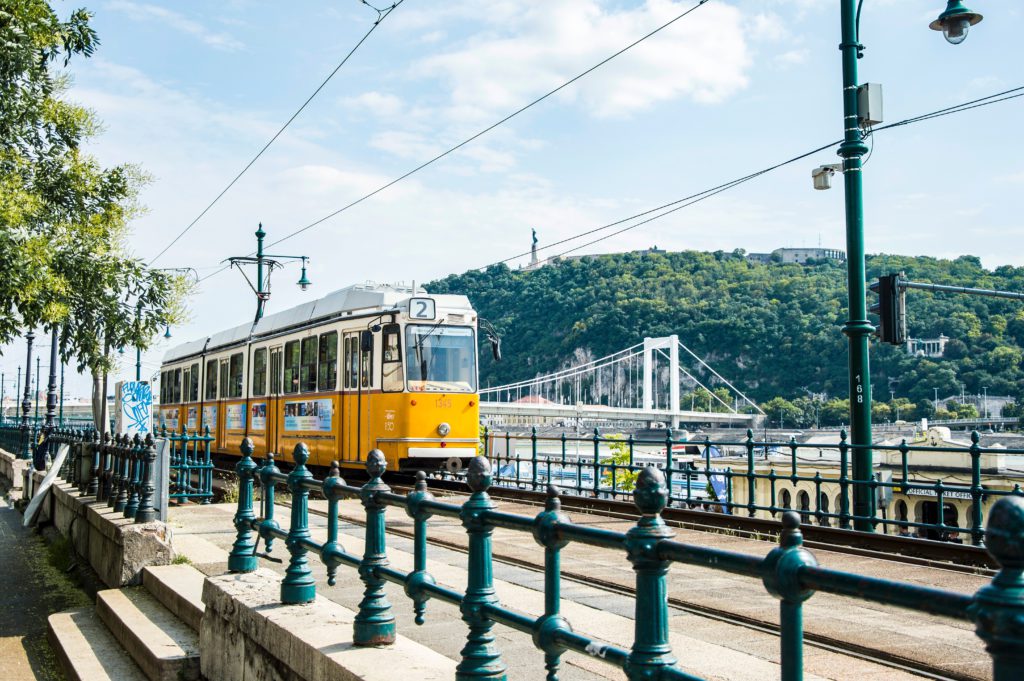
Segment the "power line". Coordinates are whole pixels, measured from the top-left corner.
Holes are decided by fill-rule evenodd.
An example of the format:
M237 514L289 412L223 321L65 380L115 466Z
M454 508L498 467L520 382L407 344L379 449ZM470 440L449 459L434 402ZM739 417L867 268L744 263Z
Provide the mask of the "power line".
M711 197L760 176L834 146L841 141L835 141L750 174L646 211L577 234L538 248L544 250L608 229L667 208L672 208L642 221L544 259L539 262L544 263L613 237L641 226ZM1024 86L1020 86L1005 91L885 125L873 129L873 132L883 131L1002 102L1024 96ZM531 254L533 251L527 251L478 269L482 270L492 266L505 263Z
M582 238L666 209L671 209L581 245L546 258L540 262L546 262L608 239L663 217L782 167L803 159L839 144L837 140L749 174L659 206L577 234L538 248L544 250ZM1024 96L1024 86L1019 86L1005 91L874 128L874 132L900 127L978 108ZM475 269L484 270L492 266L505 263L531 254L530 250ZM225 266L199 280L203 281L229 269ZM294 236L297 232L286 237Z
M698 0L698 2L687 10L582 72L475 134L393 180L325 216L270 243L268 247L275 246L304 232L346 211L431 165L486 134L543 101L596 70L624 53L684 18L708 2L708 0Z
M378 18L368 30L312 93L273 136L214 199L166 246L149 262L153 264L188 232L219 201L268 149L320 92L337 73L391 12L405 0L397 0L388 8L381 10L362 0L363 4L378 12Z

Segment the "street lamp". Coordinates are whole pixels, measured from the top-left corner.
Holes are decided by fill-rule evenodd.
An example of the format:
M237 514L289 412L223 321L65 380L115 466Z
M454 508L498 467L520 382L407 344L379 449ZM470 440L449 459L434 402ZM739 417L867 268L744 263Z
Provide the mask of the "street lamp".
M262 227L262 223L259 223L258 229L255 233L257 240L256 256L241 256L231 257L227 259L231 267L237 266L256 295L257 301L257 308L254 322L258 322L263 316L266 302L270 295L270 278L274 269L283 267L282 260L300 260L302 264L300 279L296 283L302 291L306 291L312 284L307 275L308 256L300 255L273 255L264 253L264 241L266 234ZM242 265L255 264L257 268L255 286L245 273Z
M837 151L841 158L844 178L847 257L848 318L842 330L849 340L849 381L852 457L854 530L873 531L876 501L873 487L869 484L873 479L871 415L871 392L868 339L875 329L867 317L862 164L868 150L862 125L871 121L861 118L870 112L860 112L860 85L858 77L858 60L862 57L864 48L859 39L859 0L841 0L841 44L843 87L843 122L844 138ZM936 22L948 40L954 43L962 41L968 27L981 20L981 16L968 10L958 0L951 0Z
M959 44L965 40L970 27L980 22L983 18L981 14L972 11L966 7L958 0L949 0L945 11L928 25L932 30L941 31L948 42L952 44Z

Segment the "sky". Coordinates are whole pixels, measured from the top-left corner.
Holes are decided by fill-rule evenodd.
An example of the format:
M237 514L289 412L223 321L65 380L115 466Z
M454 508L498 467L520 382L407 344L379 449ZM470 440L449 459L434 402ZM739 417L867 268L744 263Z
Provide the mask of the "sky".
M228 256L250 254L260 221L272 242L312 223L404 174L606 58L695 4L694 0L492 0L404 1L391 12L307 107L229 192L166 253L152 260L210 203L370 29L379 12L358 0L311 2L79 0L53 3L61 17L85 3L102 43L92 59L72 61L69 98L95 111L105 130L87 148L104 164L138 163L152 179L140 196L148 211L133 223L132 253L157 267L192 267L205 279L189 303L190 318L144 355L144 379L155 373L167 348L252 319L255 297L237 270L214 274ZM843 133L837 0L711 0L684 18L518 116L403 181L271 249L272 253L309 256L310 291L299 291L297 265L274 273L269 313L359 282L424 282L528 252L533 228L542 246L732 180L836 140ZM1024 188L1019 126L1024 98L878 134L864 172L866 251L942 257L976 254L987 267L1024 264L1024 220L1015 198ZM1024 6L1005 0L969 3L985 16L960 46L949 45L926 25L946 6L944 0L867 0L862 7L860 81L882 83L886 123L1022 85ZM810 170L839 160L831 149L576 253L605 253L647 248L767 251L783 246L846 247L841 179L828 191L813 191ZM23 343L4 348L0 362L8 392L24 356ZM90 380L67 372L67 395L87 395ZM129 348L119 377L134 376L134 352ZM583 242L574 242L540 253L552 256Z

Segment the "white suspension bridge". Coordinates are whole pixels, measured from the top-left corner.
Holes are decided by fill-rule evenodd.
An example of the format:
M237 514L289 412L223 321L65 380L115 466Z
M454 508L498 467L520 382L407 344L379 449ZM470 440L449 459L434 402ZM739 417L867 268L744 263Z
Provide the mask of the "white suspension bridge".
M573 366L552 373L505 385L481 389L481 415L492 424L538 423L628 422L646 425L661 425L677 428L681 425L759 427L765 414L756 404L673 335L659 338L645 338L643 342L598 359L590 359L580 352ZM688 362L680 363L681 350Z

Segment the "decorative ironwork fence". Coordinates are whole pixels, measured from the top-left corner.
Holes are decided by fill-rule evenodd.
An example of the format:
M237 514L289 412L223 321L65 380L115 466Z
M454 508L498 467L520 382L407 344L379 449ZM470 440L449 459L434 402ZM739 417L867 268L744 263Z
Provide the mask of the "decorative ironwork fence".
M211 444L214 440L207 425L202 436L196 431L189 435L184 425L180 433L168 432L166 428L161 429L159 437L169 440L170 471L169 476L169 499L173 501L199 501L205 504L211 503L213 496L213 473L214 465L211 458Z
M67 444L70 448L59 473L65 482L76 487L82 496L94 496L98 502L106 501L106 505L139 523L153 521L157 515L154 505L157 454L155 443L150 434L144 439L139 436L118 435L111 437L108 432L101 439L97 431L55 429L50 437L55 445Z
M911 445L904 440L898 445L872 445L879 474L869 480L855 480L850 473L851 452L866 446L849 443L844 429L835 443L811 443L758 441L750 429L741 441L677 439L669 429L663 438L655 439L601 434L597 429L585 436L540 436L534 427L528 435L496 434L484 429L481 446L495 469L494 484L540 490L550 484L570 494L629 498L637 475L651 465L660 469L667 480L669 505L756 516L759 512L775 517L788 510L797 510L804 520L851 530L855 520L866 519L878 530L958 541L963 534L973 545L982 545L985 508L1002 496L1024 496L1019 483L997 488L983 480L983 460L987 457L1020 457L1024 468L1024 449L980 447L980 434L972 432L969 447ZM911 460L916 454L966 456L962 484L951 482L952 477L924 482L916 478ZM893 492L929 499L939 509L933 523L889 513L877 500L893 496ZM865 514L857 514L852 507L853 488L868 487L874 504ZM954 523L944 510L953 499L969 501L965 523ZM984 467L986 476L1000 473L1009 478L1016 469ZM928 478L943 474L931 468ZM883 465L878 464L880 456L890 460ZM806 472L809 467L817 468L813 475ZM806 496L798 496L798 487Z
M463 505L439 502L430 494L422 471L411 493L397 495L381 480L386 464L383 454L375 449L365 458L369 481L360 488L345 483L336 462L325 480L316 480L305 465L310 451L302 442L294 450L295 467L287 475L278 470L271 452L262 468L252 459L253 444L246 438L237 467L240 490L234 525L238 533L227 563L231 572L251 572L257 569L256 541L262 537L269 554L276 540L283 539L291 557L281 587L281 601L293 605L315 599L315 584L307 555L314 552L327 567L328 585L335 585L339 566L355 568L366 587L354 621L353 643L363 646L387 645L396 639L395 619L383 585L388 582L401 585L413 603L416 624L424 623L427 601L437 599L459 607L469 630L457 669L457 678L504 679L507 668L490 632L496 623L530 634L544 655L548 681L556 681L562 654L574 650L623 669L632 681L699 679L679 669L669 644L666 573L673 563L693 564L759 579L780 602L780 656L782 681L803 679L803 605L817 590L962 620L973 620L992 657L995 681L1018 679L1024 656L1024 498L1010 497L999 500L991 511L986 536L988 550L1002 567L992 582L973 596L819 567L811 553L802 547L799 513L785 511L779 546L762 557L677 542L660 515L670 500L667 473L652 466L638 471L633 498L642 518L626 533L573 524L561 511L557 488L549 486L545 509L535 517L500 512L487 493L494 479L488 459L477 456L468 467L467 481L472 494ZM623 552L636 573L634 643L629 650L595 640L573 629L560 612L560 552L570 541ZM544 614L537 618L502 606L493 590L491 541L497 527L531 534L544 551ZM437 584L426 568L428 519L433 515L460 519L468 534L467 585L465 592ZM401 507L414 521L414 569L408 573L389 566L386 549L385 507ZM366 512L364 553L361 557L347 552L339 540L338 503L343 497L359 497ZM308 492L321 492L328 501L327 542L314 542L309 529ZM275 484L285 483L292 494L290 527L285 532L275 519ZM263 488L260 518L254 509L254 483L258 478Z

